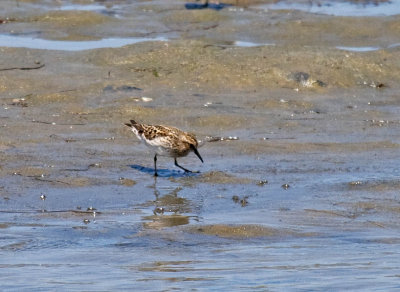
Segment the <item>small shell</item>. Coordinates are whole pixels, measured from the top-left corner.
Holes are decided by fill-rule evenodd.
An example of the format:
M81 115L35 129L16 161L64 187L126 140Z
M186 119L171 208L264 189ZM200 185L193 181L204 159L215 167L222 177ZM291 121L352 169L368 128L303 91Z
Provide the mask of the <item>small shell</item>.
M148 97L141 97L141 100L144 102L149 102L153 100L152 98Z

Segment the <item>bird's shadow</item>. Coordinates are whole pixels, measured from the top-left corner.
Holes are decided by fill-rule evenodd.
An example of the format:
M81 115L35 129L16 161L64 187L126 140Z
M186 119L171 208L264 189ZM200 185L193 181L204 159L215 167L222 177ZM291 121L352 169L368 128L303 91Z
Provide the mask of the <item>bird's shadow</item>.
M204 9L208 8L209 9L220 10L226 7L231 6L233 5L229 4L225 4L223 3L215 4L211 3L207 4L195 3L186 3L185 6L185 8L189 10L198 9Z
M177 178L182 177L195 176L199 174L200 173L192 172L183 172L178 170L162 169L157 168L157 171L158 177L172 177ZM154 168L151 168L135 164L133 165L129 165L131 168L147 174L154 175Z

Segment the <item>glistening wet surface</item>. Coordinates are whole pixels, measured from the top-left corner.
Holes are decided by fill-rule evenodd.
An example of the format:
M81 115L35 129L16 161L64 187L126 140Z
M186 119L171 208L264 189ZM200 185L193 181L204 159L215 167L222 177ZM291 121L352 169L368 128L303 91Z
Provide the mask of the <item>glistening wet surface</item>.
M394 291L399 289L400 151L399 53L398 15L370 18L371 10L391 3L365 4L365 15L358 18L307 13L289 8L278 10L254 6L228 6L221 9L185 9L185 1L95 1L65 2L55 5L53 1L4 1L0 17L0 33L18 38L34 37L50 42L37 49L3 44L0 56L0 239L0 291L113 291L117 290L184 291L190 290L297 291L377 290ZM175 166L172 158L158 157L159 177L153 177L153 156L123 124L131 119L150 124L162 123L194 132L202 142L199 151L204 160L203 165L194 154L177 159L182 166L201 173L185 174ZM84 50L83 43L117 38L135 40L142 37L146 40L118 47L101 47ZM63 49L76 42L81 45L75 51ZM55 42L62 50L51 47Z
M0 35L0 46L38 49L47 50L75 51L79 51L96 49L103 48L115 48L137 43L151 41L166 41L166 39L160 37L158 38L109 38L97 40L83 41L62 41L41 39L36 37L26 37L7 35Z
M400 14L400 1L396 0L388 1L329 1L320 1L316 2L310 1L277 1L273 3L263 4L259 5L259 7L276 10L299 10L311 13L339 16L353 16L357 17L374 16L388 16Z

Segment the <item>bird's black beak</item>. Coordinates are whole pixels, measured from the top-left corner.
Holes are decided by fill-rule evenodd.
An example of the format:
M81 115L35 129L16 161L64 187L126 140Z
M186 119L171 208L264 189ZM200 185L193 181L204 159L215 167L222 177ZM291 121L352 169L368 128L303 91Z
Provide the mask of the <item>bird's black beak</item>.
M191 144L190 146L194 152L198 157L201 161L203 163L204 163L202 158L200 154L195 146Z

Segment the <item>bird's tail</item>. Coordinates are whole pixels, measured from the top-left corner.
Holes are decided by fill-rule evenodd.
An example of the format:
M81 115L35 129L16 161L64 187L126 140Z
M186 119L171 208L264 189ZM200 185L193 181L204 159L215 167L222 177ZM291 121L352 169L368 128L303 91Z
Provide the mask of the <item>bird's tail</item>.
M130 120L130 123L125 123L125 125L131 128L138 123L134 120Z

